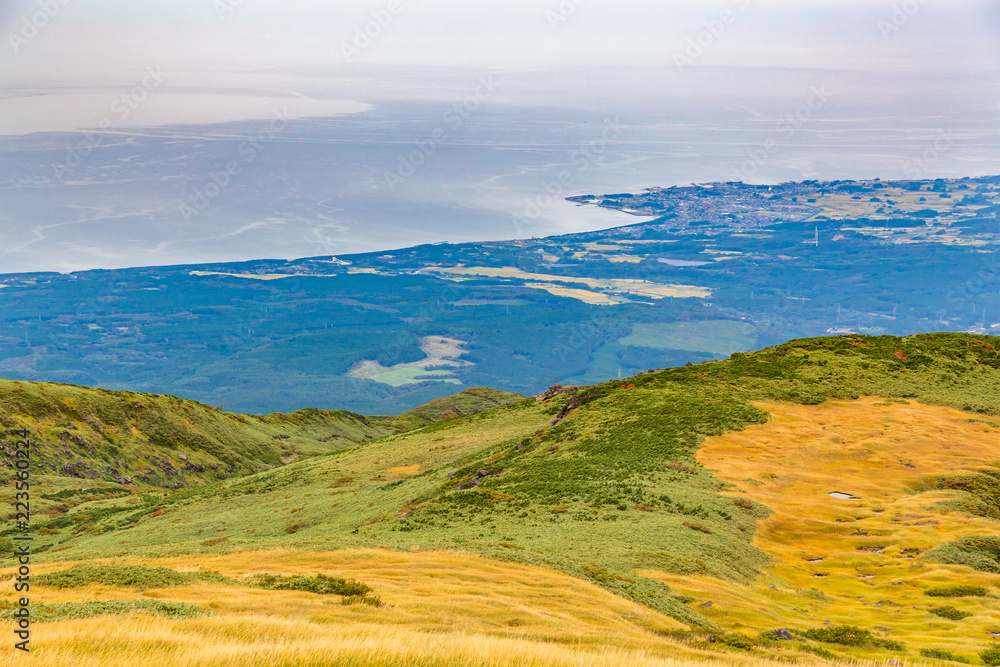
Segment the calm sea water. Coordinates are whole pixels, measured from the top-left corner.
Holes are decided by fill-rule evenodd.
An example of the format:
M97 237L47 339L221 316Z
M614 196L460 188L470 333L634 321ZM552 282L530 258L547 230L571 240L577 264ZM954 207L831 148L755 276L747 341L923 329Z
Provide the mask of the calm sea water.
M525 81L473 101L475 83L436 94L434 101L375 100L371 110L351 116L287 121L276 118L210 125L114 129L96 133L41 133L0 138L0 272L82 269L366 252L431 242L506 239L598 229L642 220L624 214L567 204L565 196L637 191L648 187L725 180L760 182L813 179L961 177L1000 173L1000 86L940 77L920 78L835 72L796 72L748 77L727 69L696 78L637 76L604 96L546 107Z

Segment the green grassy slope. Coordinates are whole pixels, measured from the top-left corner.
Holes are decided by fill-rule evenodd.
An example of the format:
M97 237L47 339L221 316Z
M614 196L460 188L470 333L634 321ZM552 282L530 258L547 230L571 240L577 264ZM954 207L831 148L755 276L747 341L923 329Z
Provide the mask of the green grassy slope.
M658 582L634 573L649 568L680 574L703 574L740 582L751 581L769 558L752 544L756 521L769 513L762 505L738 506L721 492L728 487L696 463L694 454L705 437L765 422L769 416L751 405L754 400L777 400L806 404L871 395L912 399L988 415L1000 415L1000 338L959 334L931 334L905 338L853 336L800 340L728 360L656 372L554 396L543 403L530 400L428 426L250 476L146 499L141 507L110 503L97 515L86 505L53 523L41 544L62 558L149 556L291 546L318 549L353 547L462 550L506 560L543 565L584 578L696 626L713 627Z
M477 387L467 389L457 394L433 400L424 405L395 417L384 418L398 431L408 431L446 420L479 413L492 408L508 405L525 398L519 394L486 388Z
M67 385L25 383L0 380L0 425L10 432L26 428L38 444L33 454L36 475L98 481L121 485L183 488L269 469L300 457L322 454L421 426L453 415L475 412L519 399L519 395L485 390L469 390L451 398L440 399L427 411L395 417L368 418L350 412L307 409L292 413L255 416L225 413L206 405L173 397L126 392L111 392Z

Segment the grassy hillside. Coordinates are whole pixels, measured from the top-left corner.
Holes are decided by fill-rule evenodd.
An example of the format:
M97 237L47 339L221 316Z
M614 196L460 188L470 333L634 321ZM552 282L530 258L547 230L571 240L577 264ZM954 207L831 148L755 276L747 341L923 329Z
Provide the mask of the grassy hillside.
M480 387L467 389L451 396L432 400L426 404L395 417L373 418L373 421L384 421L398 432L407 431L455 418L479 413L497 407L509 405L525 398L519 394Z
M924 652L973 660L1000 623L996 550L1000 506L995 431L1000 425L1000 338L959 334L933 334L905 338L852 336L801 340L722 361L660 371L586 388L573 388L389 436L256 474L173 492L87 503L37 529L42 560L185 557L200 563L267 548L329 553L330 571L343 571L336 554L374 548L403 554L452 552L565 573L658 612L696 631L684 641L700 652L721 648L704 642L708 632L723 638L722 651L753 650L757 655L886 658ZM971 583L983 588L983 596L937 600L924 594ZM764 633L790 627L797 639L783 643ZM453 595L456 610L468 603Z
M518 395L473 388L453 397L438 399L428 408L396 417L367 417L349 412L306 409L287 414L257 416L226 413L206 405L173 397L126 392L111 392L67 385L26 383L0 380L0 425L9 432L27 429L37 444L33 454L35 480L46 492L36 500L36 510L55 511L88 499L129 495L137 487L186 488L266 470L306 457L327 453L462 414L469 414L522 398ZM3 457L0 479L8 482L12 462ZM4 446L6 456L13 454L10 446Z

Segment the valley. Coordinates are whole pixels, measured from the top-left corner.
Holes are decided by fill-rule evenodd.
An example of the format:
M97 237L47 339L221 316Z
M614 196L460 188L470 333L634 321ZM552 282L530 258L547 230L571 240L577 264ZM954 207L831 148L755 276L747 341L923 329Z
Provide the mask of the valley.
M506 397L481 389L419 409L396 432L206 484L177 490L109 483L61 510L41 514L34 522L36 572L63 572L68 588L39 583L35 600L53 620L37 624L38 664L97 664L102 655L129 655L154 665L180 659L221 665L310 660L324 664L692 664L716 659L735 664L826 660L979 662L1000 629L1000 543L996 431L1000 426L1000 338L937 332L901 338L852 335L799 340L724 360L653 371L593 386L553 388L536 398ZM318 575L358 581L371 591L362 595L316 593L310 578ZM112 604L151 611L125 614L110 635L100 620ZM293 589L253 588L263 573ZM44 475L36 480L39 489L73 488ZM85 575L80 565L101 566L100 575ZM0 538L11 549L9 529Z

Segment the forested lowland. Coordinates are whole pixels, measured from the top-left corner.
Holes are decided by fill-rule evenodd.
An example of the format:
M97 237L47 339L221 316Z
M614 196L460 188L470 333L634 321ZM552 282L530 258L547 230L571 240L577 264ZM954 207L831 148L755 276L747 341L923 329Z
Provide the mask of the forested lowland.
M179 395L230 410L262 414L303 408L346 409L365 414L397 414L471 386L486 386L529 395L555 383L586 384L659 368L717 358L798 337L845 333L905 335L930 329L990 333L1000 320L1000 287L996 262L999 177L932 181L803 182L769 186L726 184L652 189L642 193L575 197L580 206L600 205L622 211L636 223L600 232L519 241L430 245L362 255L54 274L0 276L0 377Z

